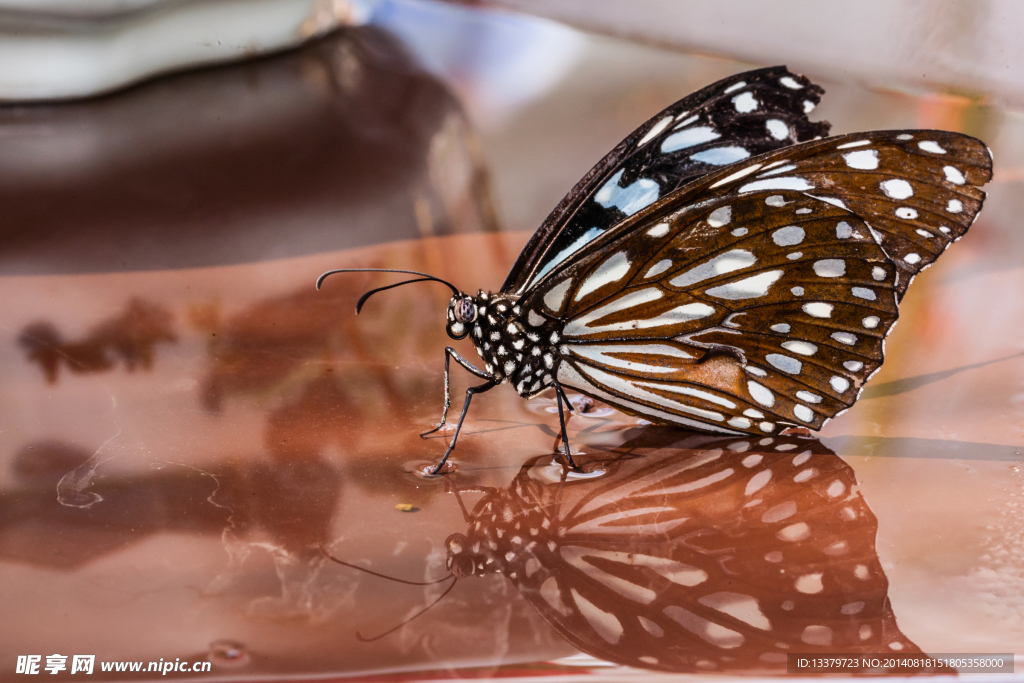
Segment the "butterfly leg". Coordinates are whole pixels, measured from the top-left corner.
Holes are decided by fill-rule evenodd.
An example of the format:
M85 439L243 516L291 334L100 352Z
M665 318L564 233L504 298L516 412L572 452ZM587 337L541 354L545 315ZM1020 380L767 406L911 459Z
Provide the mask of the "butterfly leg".
M491 375L477 368L463 358L451 347L446 347L445 352L445 372L444 377L445 395L444 404L441 421L438 426L431 430L420 434L421 437L425 437L438 431L446 425L446 421L451 402L449 372L450 360L453 356L461 366L471 373L482 379L491 380Z
M471 387L467 390L464 405L451 442L446 452L441 460L438 464L431 472L431 474L438 474L445 464L450 454L455 447L462 426L467 414L472 398L474 394L486 392L499 384L498 380L491 378L486 383L475 387Z
M556 396L559 413L561 435L565 457L569 465L576 471L582 471L574 461L571 454L569 442L566 429L566 421L564 415L563 400L564 398L564 406L571 412L571 404L566 396L560 384L555 383Z

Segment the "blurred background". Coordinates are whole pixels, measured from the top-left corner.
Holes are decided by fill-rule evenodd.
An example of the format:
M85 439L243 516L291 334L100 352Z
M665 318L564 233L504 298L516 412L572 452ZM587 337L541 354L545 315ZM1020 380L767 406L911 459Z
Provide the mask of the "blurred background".
M324 562L320 547L363 566L420 582L444 575L444 539L468 526L446 485L408 472L444 453L444 439L421 440L441 408L446 289L423 284L378 295L358 319L352 310L359 294L386 281L364 274L313 288L317 274L338 267L415 268L450 280L466 291L497 288L529 235L580 177L623 137L662 108L715 80L748 69L784 63L827 90L812 118L832 121L834 134L893 128L941 128L975 135L995 152L995 175L983 213L968 235L916 281L901 305L901 323L888 341L886 363L852 411L828 424L813 449L868 508L857 524L857 554L874 573L869 589L888 634L926 652L1024 652L1024 335L1024 233L1018 228L1024 207L1024 5L1008 0L832 3L521 0L460 4L425 0L0 0L0 605L0 679L12 678L18 655L95 654L98 660L209 660L218 678L321 676L620 676L627 672L615 652L583 652L558 634L504 576L463 581L437 608L385 640L361 644L352 634L385 632L438 596L438 587L402 587ZM550 451L557 420L547 397L526 403L503 387L477 400L456 454L462 486L505 490L530 459ZM651 452L682 448L678 431L639 429L635 419L603 408L569 426L574 443L595 459L641 447ZM779 662L739 658L730 673L772 672ZM468 380L453 374L457 397Z

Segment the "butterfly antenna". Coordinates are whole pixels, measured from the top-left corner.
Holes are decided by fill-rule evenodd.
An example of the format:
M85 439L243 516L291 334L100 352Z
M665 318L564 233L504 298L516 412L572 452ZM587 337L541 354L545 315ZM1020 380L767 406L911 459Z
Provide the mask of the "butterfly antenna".
M385 637L396 631L422 615L442 600L454 587L458 581L457 577L451 575L452 583L444 591L441 595L428 605L411 617L405 620L394 627L382 633L370 638L363 637L357 630L356 637L360 642L372 642Z
M324 557L340 565L366 573L377 577L404 584L422 586L433 585L444 582L450 578L454 578L452 573L440 579L426 582L419 582L401 579L373 571L363 567L346 562L331 556L322 546L318 549Z
M417 282L430 281L439 282L449 287L454 295L460 294L458 288L443 279L417 271L394 269L383 269L358 268L354 269L336 269L325 272L316 280L316 289L320 289L324 280L331 274L351 272L384 272L409 274L421 277L374 289L362 295L357 304L356 309L357 315L366 301L373 294L406 284Z

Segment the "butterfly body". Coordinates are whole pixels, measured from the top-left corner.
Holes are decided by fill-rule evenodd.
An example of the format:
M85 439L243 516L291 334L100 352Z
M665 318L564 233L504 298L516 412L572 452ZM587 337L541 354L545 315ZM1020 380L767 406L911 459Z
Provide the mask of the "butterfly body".
M966 135L941 131L884 131L827 138L829 124L807 120L823 89L779 66L729 77L677 102L638 128L591 170L549 216L527 244L499 292L468 297L453 286L447 333L456 340L469 336L486 367L478 369L447 348L444 423L450 403L447 362L452 358L486 383L469 389L462 419L473 396L508 381L524 399L554 386L560 406L567 387L653 422L720 434L776 434L788 427L818 428L854 404L863 386L883 362L884 340L898 318L898 304L914 277L967 232L981 208L992 172L992 156L983 143ZM560 409L563 442L567 438Z
M557 372L558 345L561 339L559 322L533 314L524 313L516 298L479 291L476 297L454 296L449 307L449 332L455 338L469 335L478 354L485 363L486 372L500 383L510 382L522 398L530 398L550 387ZM460 313L464 323L456 316L456 308L461 304L466 311L472 305L472 314Z

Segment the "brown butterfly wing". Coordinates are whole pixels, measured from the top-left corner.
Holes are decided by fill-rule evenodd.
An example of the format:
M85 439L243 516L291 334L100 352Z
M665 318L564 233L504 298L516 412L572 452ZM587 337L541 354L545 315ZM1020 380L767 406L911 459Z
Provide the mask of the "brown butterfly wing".
M883 340L898 317L897 305L911 278L969 229L985 196L977 186L991 178L991 157L982 143L963 135L933 131L894 131L827 139L794 146L700 179L622 225L617 238L597 241L589 252L552 274L546 286L522 302L527 314L563 320L559 382L624 409L660 421L719 432L775 432L780 423L820 428L825 421L853 404L862 386L883 361Z

